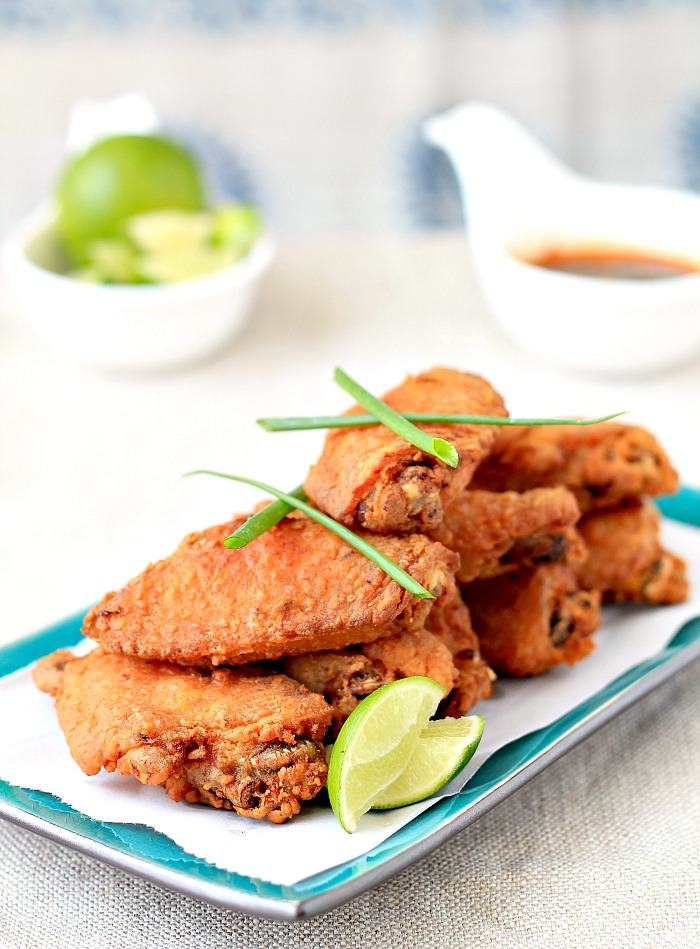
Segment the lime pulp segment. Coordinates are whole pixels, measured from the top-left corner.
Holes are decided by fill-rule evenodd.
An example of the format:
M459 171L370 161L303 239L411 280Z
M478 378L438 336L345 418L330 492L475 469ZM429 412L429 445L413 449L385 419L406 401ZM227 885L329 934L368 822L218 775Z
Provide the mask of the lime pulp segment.
M477 714L462 718L430 721L421 733L405 768L395 781L379 794L372 805L373 809L388 809L402 806L420 801L438 792L461 771L473 756L480 742L484 727L484 719Z

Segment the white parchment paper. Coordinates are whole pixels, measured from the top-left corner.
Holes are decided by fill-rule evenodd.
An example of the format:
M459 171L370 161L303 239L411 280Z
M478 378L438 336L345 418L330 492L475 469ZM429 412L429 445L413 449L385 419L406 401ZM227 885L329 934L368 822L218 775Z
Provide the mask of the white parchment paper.
M133 779L103 772L95 777L86 777L72 760L56 720L52 699L35 688L29 667L0 680L0 721L21 723L21 727L5 728L0 736L0 778L20 787L49 792L95 820L146 825L170 837L183 849L223 869L282 885L291 884L367 853L434 802L430 801L397 810L373 812L364 816L353 836L345 833L328 807L310 805L288 824L277 826L204 806L173 803L160 788L143 786ZM700 614L700 531L674 522L664 522L664 543L688 562L692 595L687 603L669 607L607 607L593 654L572 668L560 667L534 680L498 681L495 696L474 709L485 717L486 725L481 745L460 782L447 789L453 794L494 752L508 742L547 725L595 693L630 668L660 651L687 620Z

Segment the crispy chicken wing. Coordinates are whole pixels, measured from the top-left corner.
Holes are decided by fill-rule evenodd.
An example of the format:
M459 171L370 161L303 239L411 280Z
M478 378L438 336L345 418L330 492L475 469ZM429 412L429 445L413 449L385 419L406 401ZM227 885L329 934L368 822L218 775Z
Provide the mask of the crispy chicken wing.
M109 653L99 648L79 659L64 649L39 661L35 670L37 687L54 695L59 722L74 760L87 775L97 774L101 769L135 777L142 783L162 786L172 799L236 810L239 814L280 823L300 812L300 802L312 799L324 785L327 769L322 741L331 721L331 710L323 698L288 677L253 668L205 671Z
M345 524L384 533L423 530L434 527L441 521L444 506L466 487L475 468L489 450L494 438L494 427L471 425L432 424L419 426L434 436L449 440L458 451L460 462L456 470L420 451L382 425L333 430L328 434L321 457L308 474L304 489L319 508ZM409 379L384 396L384 401L399 412L507 415L502 399L483 378L445 368L437 368ZM365 412L356 405L349 413Z
M473 478L473 487L496 491L514 490L524 491L530 488L563 485L574 493L582 512L598 507L616 504L629 497L674 493L678 487L678 477L663 449L652 435L641 427L610 422L589 426L544 426L500 428L491 454L480 467Z
M575 526L580 514L576 498L564 487L533 489L520 493L514 491L494 492L473 489L463 492L447 507L442 524L429 535L459 553L461 560L457 578L465 583L477 578L493 576L521 565L532 566L542 563L558 562L579 563L585 559L585 549Z
M519 677L537 675L561 663L571 665L586 656L595 647L591 635L600 624L600 593L595 590L584 590L579 587L575 570L568 565L550 564L534 568L515 570L507 574L466 584L462 589L485 660L499 673Z
M617 506L591 512L582 519L580 529L590 555L578 572L582 586L600 589L606 602L643 601L658 604L682 603L687 597L688 587L684 562L678 557L664 549L659 541L660 517L658 509L647 500L632 500Z
M305 517L288 517L241 550L228 550L222 542L245 518L188 535L173 555L150 566L119 591L110 593L86 615L82 632L110 649L150 659L164 659L190 665L242 664L324 649L337 649L422 625L432 602L409 593L333 532ZM364 536L380 550L403 567L429 591L439 596L458 564L457 554L421 535L414 534L402 537Z
M437 637L423 629L397 634L347 650L317 652L283 660L281 667L286 673L304 684L312 691L322 693L334 710L333 734L337 733L345 720L361 700L382 685L403 678L416 675L427 676L439 682L447 694L451 691L458 674L450 651Z
M473 628L470 614L454 579L450 577L443 596L438 600L428 616L426 627L446 645L452 655L457 672L457 678L453 688L441 705L439 713L448 717L461 717L480 701L491 696L496 675L482 656L479 640Z

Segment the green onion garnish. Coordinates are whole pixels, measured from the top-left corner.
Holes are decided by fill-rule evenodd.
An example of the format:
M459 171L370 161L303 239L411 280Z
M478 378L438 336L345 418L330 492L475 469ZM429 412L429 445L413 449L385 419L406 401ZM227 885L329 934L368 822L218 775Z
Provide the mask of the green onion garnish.
M365 556L409 592L423 599L435 599L434 595L426 589L396 563L334 519L312 507L299 497L292 494L287 494L265 483L249 478L208 470L196 470L187 475L206 474L250 485L272 495L290 507L303 511L307 516L328 528ZM240 528L223 542L228 547L238 549L245 545L248 541L238 535Z
M514 418L494 416L473 415L416 413L405 413L401 415L408 422L426 424L434 423L445 424L475 424L509 426L530 426L569 425L586 426L601 423L618 417L627 413L624 411L590 419L552 418ZM269 432L274 432L319 429L360 427L379 424L378 418L373 415L354 414L337 416L287 417L257 419L257 424Z
M453 445L441 438L435 438L417 428L402 415L374 396L345 374L339 367L335 369L334 380L381 423L411 444L425 453L438 458L454 469L459 465L459 456Z
M278 523L293 510L292 506L281 500L277 500L251 516L224 542L226 546L233 549L239 549L245 546L266 531ZM304 501L309 500L301 484L290 491L289 495Z

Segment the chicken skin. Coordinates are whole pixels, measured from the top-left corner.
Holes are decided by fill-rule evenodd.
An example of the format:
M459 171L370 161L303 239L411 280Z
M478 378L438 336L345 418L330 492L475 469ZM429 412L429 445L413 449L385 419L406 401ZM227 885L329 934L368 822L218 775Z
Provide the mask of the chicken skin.
M189 665L238 665L325 649L336 649L422 626L433 601L409 593L372 562L331 531L304 516L289 516L241 550L229 550L222 541L246 519L241 518L186 537L174 554L150 566L118 592L109 593L85 617L83 632L109 649L149 659L162 659ZM364 534L366 539L407 571L432 594L439 597L458 564L458 555L421 535L381 537Z
M591 635L600 625L600 591L580 589L574 568L561 564L551 564L529 569L514 570L510 573L464 585L462 593L469 608L484 658L498 673L518 677L538 675L562 663L572 665L590 653L595 646Z
M493 685L496 674L482 656L479 640L474 630L470 614L454 578L449 578L445 592L432 609L425 625L450 651L458 674L453 688L441 705L438 713L447 717L459 717L466 714L475 704L493 695Z
M575 563L582 562L586 555L582 540L575 527L581 513L573 494L563 487L533 489L520 493L514 491L494 492L473 489L463 492L446 509L443 523L429 535L459 553L461 561L456 578L464 583L506 572L516 566L535 566L542 563L560 562Z
M493 450L473 477L473 487L494 491L525 491L532 488L563 485L573 492L583 513L591 509L617 504L624 499L645 495L656 496L675 492L678 488L678 476L665 453L653 435L641 427L610 422L587 426L542 426L501 428L497 434Z
M33 674L39 688L55 696L57 716L74 760L87 775L96 775L100 769L134 777L144 784L162 786L171 799L235 810L240 815L282 823L299 812L301 803L312 799L324 785L327 769L322 741L331 721L331 710L323 698L286 676L252 668L205 671L109 653L99 648L80 659L63 649L39 661Z
M458 675L451 653L441 640L425 629L400 633L367 644L359 644L351 649L338 651L322 651L283 660L281 667L285 673L304 684L313 691L321 693L332 707L334 719L331 733L335 736L344 722L361 700L381 686L397 679L417 675L430 677L441 684L446 694L452 690Z
M660 605L682 602L688 597L688 585L684 561L663 548L660 541L660 513L651 502L642 499L629 501L617 506L591 512L582 519L580 529L590 555L578 572L582 586L601 589L604 602L646 602Z
M307 494L319 508L348 526L365 528L379 533L423 531L436 527L442 519L444 507L467 486L476 467L489 451L494 439L494 427L485 425L426 424L419 427L431 435L451 441L458 453L460 465L455 469L416 448L382 425L330 430L323 451L317 463L311 467L304 486ZM398 412L507 415L503 400L483 378L440 367L406 380L382 399ZM346 414L365 412L358 405Z

